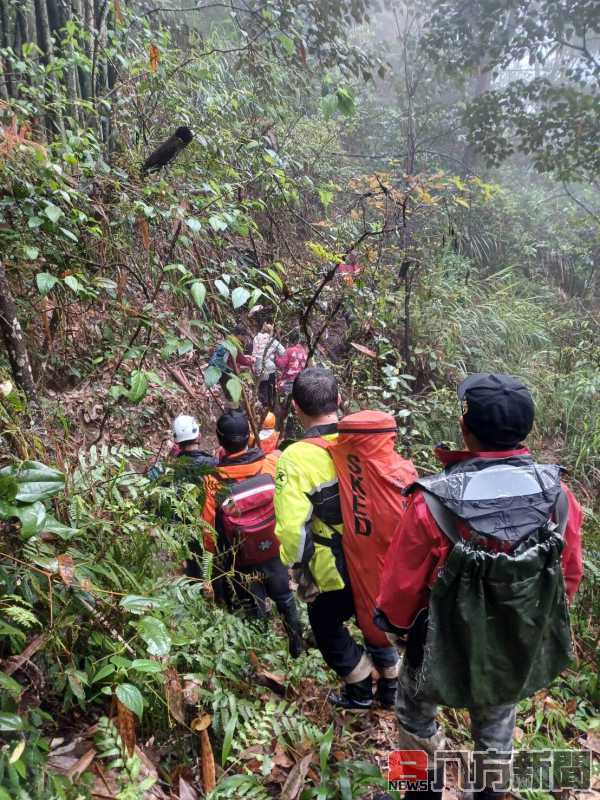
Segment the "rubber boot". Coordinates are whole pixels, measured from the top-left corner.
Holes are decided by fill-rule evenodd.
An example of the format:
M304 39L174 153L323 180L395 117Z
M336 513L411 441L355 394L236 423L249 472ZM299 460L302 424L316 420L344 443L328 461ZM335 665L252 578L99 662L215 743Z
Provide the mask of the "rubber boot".
M329 701L334 707L348 710L359 711L365 711L372 707L373 701L373 687L370 673L367 677L360 681L351 683L345 683L340 693L334 693L330 695Z
M297 659L305 650L304 640L299 625L285 625L288 641L288 646L290 655L293 659Z
M392 678L380 677L377 682L376 699L384 709L392 709L395 707L398 677Z

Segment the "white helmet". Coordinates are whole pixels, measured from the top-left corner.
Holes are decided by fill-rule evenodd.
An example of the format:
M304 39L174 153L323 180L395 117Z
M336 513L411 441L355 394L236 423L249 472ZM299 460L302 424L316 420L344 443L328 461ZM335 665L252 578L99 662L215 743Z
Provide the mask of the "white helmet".
M187 415L179 415L173 422L172 430L174 441L178 443L195 440L199 435L199 426L197 421L194 417Z

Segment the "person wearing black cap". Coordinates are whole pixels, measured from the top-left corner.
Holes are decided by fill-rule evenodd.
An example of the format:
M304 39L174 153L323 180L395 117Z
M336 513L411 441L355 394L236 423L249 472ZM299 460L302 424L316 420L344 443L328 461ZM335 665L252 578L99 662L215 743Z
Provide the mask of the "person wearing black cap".
M460 422L466 450L435 449L444 467L443 472L419 480L406 490L410 503L388 552L374 621L405 649L396 702L401 748L428 752L430 768L428 791L407 791L408 800L442 800L443 770L433 756L445 748L443 732L436 722L437 704L469 708L478 766L473 787L481 800L505 796L496 783L499 767L484 775L494 762L506 766L511 757L517 702L549 684L568 664L572 654L567 602L572 600L582 577L581 531L582 509L562 480L560 466L536 463L523 443L534 423L534 401L525 384L510 375L477 373L462 381L458 393L462 408Z
M216 554L216 596L228 594L224 591L224 575L232 575L233 597L229 596L229 600L235 599L249 606L250 616L263 620L267 618L266 601L267 596L273 601L281 615L288 638L290 653L295 659L304 651L304 643L295 599L290 587L289 573L279 558L279 544L274 534L275 520L273 504L274 478L279 451L274 451L266 455L259 447L249 447L250 427L246 414L238 409L229 409L217 419L216 432L220 447L216 476L210 475L205 478L206 491L203 518L216 532L216 537L204 535L204 547Z

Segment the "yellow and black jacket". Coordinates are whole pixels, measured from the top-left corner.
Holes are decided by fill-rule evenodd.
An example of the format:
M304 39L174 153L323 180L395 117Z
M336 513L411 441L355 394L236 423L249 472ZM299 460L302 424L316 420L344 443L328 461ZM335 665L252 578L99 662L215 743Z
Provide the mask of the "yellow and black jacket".
M337 476L333 461L326 450L307 441L302 440L287 447L278 460L275 481L276 535L281 545L280 558L286 565L303 564L308 565L317 588L323 592L343 589L347 584L347 575L342 548L343 527ZM337 438L337 424L313 427L304 434L304 439L320 437L331 439Z

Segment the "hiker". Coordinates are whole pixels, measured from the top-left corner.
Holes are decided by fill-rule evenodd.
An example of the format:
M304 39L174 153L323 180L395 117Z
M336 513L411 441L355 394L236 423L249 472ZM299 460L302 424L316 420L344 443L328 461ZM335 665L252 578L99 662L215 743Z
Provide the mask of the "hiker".
M259 438L258 445L263 452L263 453L268 454L276 450L279 442L280 434L276 427L276 418L274 413L270 411L266 415L259 432Z
M188 415L179 415L173 420L172 427L173 444L168 455L169 459L177 459L181 457L182 461L175 462L176 466L176 480L180 481L189 478L190 482L198 482L198 475L203 475L205 470L215 466L217 462L215 457L210 453L201 449L199 445L200 427L195 417ZM165 467L162 461L156 461L146 473L148 478L153 481L158 479L165 471Z
M275 358L285 352L283 345L275 338L273 324L265 322L260 332L256 334L253 340L252 356L254 363L253 370L259 381L258 388L259 400L263 406L269 410L273 409L275 401L276 371Z
M282 617L288 638L290 655L295 658L303 652L304 646L296 603L290 587L289 573L279 558L279 544L274 534L275 523L273 505L275 467L279 453L274 452L267 455L257 447L249 447L250 429L247 417L241 410L231 409L222 414L217 421L216 432L222 455L217 466L216 475L206 478L206 496L203 517L216 531L216 540L210 541L205 537L205 546L216 554L217 580L215 595L225 595L226 576L232 573L236 599L250 605L250 614L261 621L267 618L266 597L272 599ZM234 598L228 597L230 609ZM228 491L221 500L223 489Z
M430 755L444 748L444 736L436 721L437 704L469 708L475 751L495 751L493 761L511 759L517 702L547 686L570 662L571 645L567 600L573 600L582 576L581 532L582 512L572 493L561 483L561 467L537 463L523 444L534 422L534 402L527 387L510 375L481 373L469 376L457 389L463 410L460 422L466 450L435 449L444 471L418 480L408 490L409 506L387 554L375 621L406 649L398 685L397 712L400 728L399 748L424 750ZM410 800L442 800L443 772L428 774L434 785L427 791L410 791L404 796ZM504 796L489 785L477 795L483 800Z
M279 395L283 395L285 401L291 393L294 380L301 371L305 368L308 357L308 351L305 345L301 343L301 336L299 330L294 330L289 333L288 339L289 345L282 354L275 357L275 364L280 373L278 384Z
M200 427L195 417L187 415L179 415L174 420L172 426L172 432L174 445L170 452L170 457L185 458L189 459L190 464L200 468L212 467L216 465L216 458L210 453L199 448Z
M402 488L416 478L414 467L393 451L397 424L391 416L380 412L364 412L344 418L338 427L339 392L336 378L330 371L320 368L307 368L296 377L292 390L293 407L304 429L303 439L288 446L277 462L275 504L277 537L280 541L282 562L292 566L300 597L308 603L308 615L315 641L325 660L344 682L342 691L329 697L334 706L354 710L366 710L374 703L372 673L375 666L379 674L375 697L384 707L393 708L398 670L398 653L372 621L383 560L396 521L403 508ZM382 453L381 471L359 452L346 453L358 435L365 449ZM365 638L366 650L355 641L344 623L355 616ZM396 504L384 502L375 492L376 483L386 484L386 472L390 477L385 492L393 491ZM345 456L342 460L362 473L353 480L336 456L338 444ZM377 504L383 512L392 511L383 526L371 525ZM368 489L367 496L355 496L357 508L353 508L352 490L357 487Z
M358 255L353 249L346 256L345 260L337 264L337 272L341 277L343 281L348 287L352 287L354 283L354 278L359 276L362 270L362 267L359 262Z
M236 367L232 366L232 356L228 347L222 341L214 350L209 360L209 366L213 366L220 370L221 374L219 383L227 400L233 403L234 399L227 387L228 382L235 374L239 374L244 368L251 368L254 362L252 356L246 355L244 351L247 345L248 334L246 330L243 326L239 325L234 328L234 336L239 340L241 347L237 349L234 363Z

